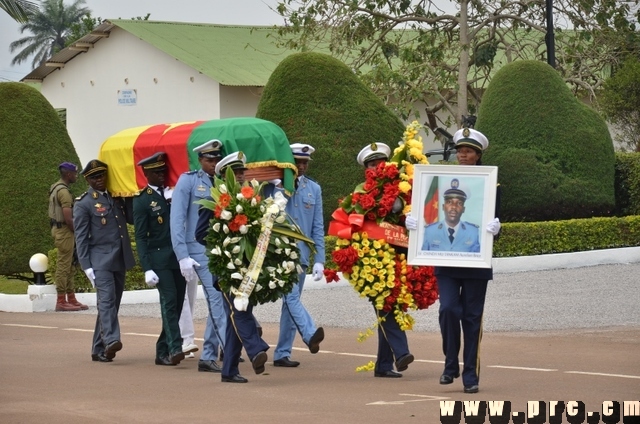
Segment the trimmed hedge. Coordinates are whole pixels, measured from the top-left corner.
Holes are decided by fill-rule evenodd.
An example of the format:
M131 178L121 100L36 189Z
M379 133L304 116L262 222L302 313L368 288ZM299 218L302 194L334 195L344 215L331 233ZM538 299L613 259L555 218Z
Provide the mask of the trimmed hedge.
M533 222L612 215L615 206L614 183L615 159L612 140L606 123L598 113L577 99L557 72L545 62L524 60L513 62L502 67L493 78L484 95L479 109L476 127L488 137L490 144L483 157L483 164L500 166L498 177L502 187L501 217L506 221L528 221Z
M356 158L359 151L365 146L373 142L384 142L394 149L402 138L405 126L399 119L344 63L326 54L308 52L293 54L284 59L272 73L263 91L256 116L274 122L284 130L291 143L299 142L310 144L316 149L307 174L321 185L323 194L323 212L326 229L332 212L338 207L339 200L352 191L354 187L364 180L364 168L357 163Z
M3 214L0 226L0 274L9 275L30 272L29 261L33 254L46 252L54 246L49 223L48 210L48 194L50 186L60 178L58 165L65 161L81 164L68 134L56 111L39 91L23 83L3 82L0 86L0 196ZM72 193L76 195L85 190L86 184L84 178L78 178L77 182L71 186Z
M640 153L634 152L632 153L616 153L615 180L615 187L616 207L615 214L619 216L640 215Z

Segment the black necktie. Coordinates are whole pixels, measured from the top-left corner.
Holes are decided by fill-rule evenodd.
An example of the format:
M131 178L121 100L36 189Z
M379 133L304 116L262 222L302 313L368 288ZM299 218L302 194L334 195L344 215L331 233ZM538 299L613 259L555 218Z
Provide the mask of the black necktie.
M448 228L449 235L449 239L452 244L454 239L453 233L454 235L454 229L450 228Z
M164 188L161 186L159 186L158 189L159 194L164 198L165 198L164 193Z

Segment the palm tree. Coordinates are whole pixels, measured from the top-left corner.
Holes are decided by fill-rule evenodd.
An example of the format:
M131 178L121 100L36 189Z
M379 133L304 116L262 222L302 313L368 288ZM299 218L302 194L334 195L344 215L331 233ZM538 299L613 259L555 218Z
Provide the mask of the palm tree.
M24 23L28 22L29 15L37 12L38 8L37 4L33 2L26 0L0 0L0 9L4 10L11 18L20 23Z
M70 5L65 5L62 0L42 0L41 9L29 16L29 20L20 27L21 34L28 30L32 35L24 37L13 42L9 46L12 53L18 49L23 48L12 60L11 65L19 64L25 61L33 54L32 69L42 64L55 53L65 47L65 40L73 24L79 23L84 16L92 12L87 8L83 7L85 0L76 0Z

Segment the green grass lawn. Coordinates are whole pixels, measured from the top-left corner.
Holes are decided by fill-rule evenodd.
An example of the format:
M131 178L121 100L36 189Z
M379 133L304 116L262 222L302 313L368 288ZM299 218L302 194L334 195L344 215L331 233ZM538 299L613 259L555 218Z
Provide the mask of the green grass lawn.
M7 278L6 276L0 276L0 293L9 294L27 294L29 284L25 281L14 279Z

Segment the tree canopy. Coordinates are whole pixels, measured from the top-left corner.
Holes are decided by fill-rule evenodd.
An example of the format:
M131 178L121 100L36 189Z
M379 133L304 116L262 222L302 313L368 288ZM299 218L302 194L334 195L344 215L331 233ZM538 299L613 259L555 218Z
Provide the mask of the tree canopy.
M85 0L76 0L70 5L63 4L63 0L43 0L41 7L38 11L29 16L29 20L20 27L20 33L28 32L32 35L26 36L12 42L9 47L11 52L20 51L12 60L11 65L19 64L32 57L32 68L35 68L43 63L56 52L64 48L66 39L73 25L82 21L83 17L90 14L90 9L83 7Z
M281 44L302 51L312 50L318 46L329 47L333 55L344 61L382 98L404 119L421 112L412 106L423 101L427 126L433 130L437 127L459 124L462 116L475 113L496 66L522 59L546 61L546 19L545 0L437 0L283 0L278 3L277 12L286 19L287 25L279 30ZM587 95L594 95L613 66L625 55L620 50L624 37L635 30L638 0L553 0L553 14L557 70L566 82ZM441 121L442 111L450 118Z
M629 57L621 68L610 78L605 81L603 91L599 99L599 105L605 116L615 126L614 139L624 147L640 152L640 61L634 57Z
M0 9L4 10L11 18L20 23L25 23L29 20L29 15L35 13L38 9L37 4L31 1L25 0L0 0Z

